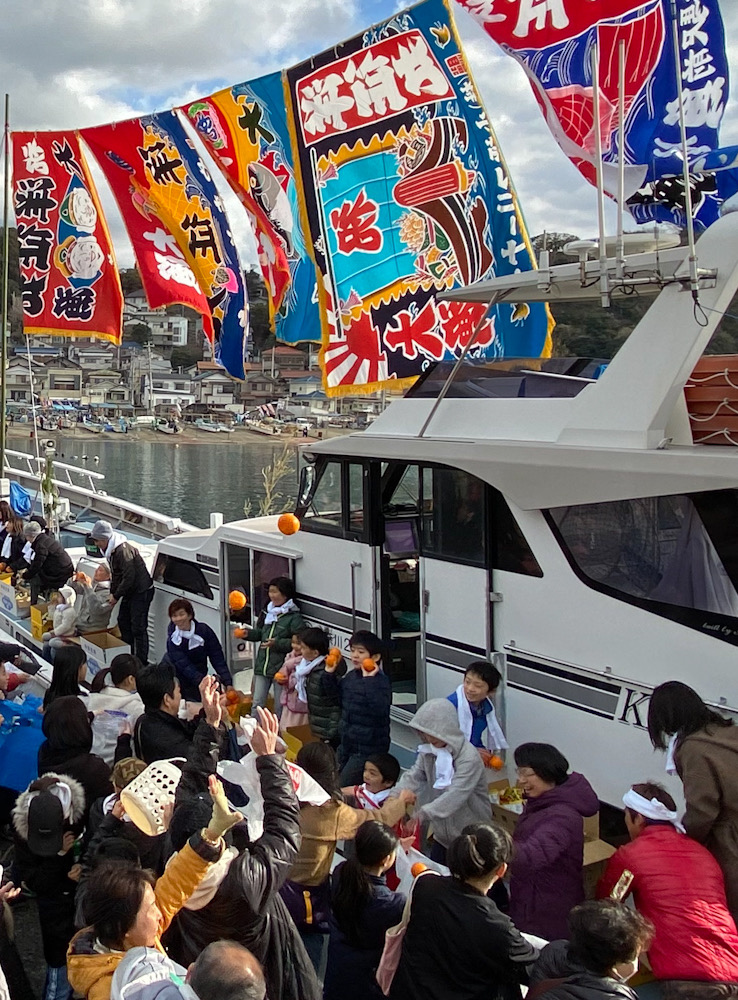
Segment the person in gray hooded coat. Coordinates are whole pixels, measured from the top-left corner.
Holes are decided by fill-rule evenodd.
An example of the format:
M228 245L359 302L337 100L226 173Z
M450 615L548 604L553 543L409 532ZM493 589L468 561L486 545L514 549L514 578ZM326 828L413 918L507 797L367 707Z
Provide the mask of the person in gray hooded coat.
M492 817L487 775L476 748L466 739L459 726L456 709L446 698L428 700L410 720L411 727L418 732L422 740L415 764L402 777L392 791L393 796L407 788L416 794L420 807L414 815L422 822L432 824L433 842L431 858L445 864L446 849L468 824L491 821Z

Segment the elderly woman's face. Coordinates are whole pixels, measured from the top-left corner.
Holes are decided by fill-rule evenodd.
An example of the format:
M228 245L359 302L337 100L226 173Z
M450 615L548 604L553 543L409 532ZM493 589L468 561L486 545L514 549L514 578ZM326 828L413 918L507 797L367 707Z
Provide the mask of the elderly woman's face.
M536 798L555 787L554 783L546 782L529 767L521 767L517 769L517 786L523 791L524 797L530 799Z

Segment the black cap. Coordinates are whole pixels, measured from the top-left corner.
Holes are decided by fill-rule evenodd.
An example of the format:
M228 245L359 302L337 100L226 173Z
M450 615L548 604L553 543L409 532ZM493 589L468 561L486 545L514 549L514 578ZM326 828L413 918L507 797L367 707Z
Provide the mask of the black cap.
M47 789L39 792L30 803L28 817L28 846L30 851L38 856L47 857L55 856L62 850L64 829L64 816L62 804L59 798Z

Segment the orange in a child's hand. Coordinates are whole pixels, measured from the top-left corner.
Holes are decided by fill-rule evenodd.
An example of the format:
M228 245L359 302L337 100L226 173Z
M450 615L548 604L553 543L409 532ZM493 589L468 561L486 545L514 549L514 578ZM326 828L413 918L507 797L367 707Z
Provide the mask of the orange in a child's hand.
M277 672L274 676L274 681L280 684L284 684L286 682L287 678L285 674L281 672Z
M326 658L326 666L332 668L336 667L339 661L339 658L333 655L332 651Z
M242 639L240 638L245 638L246 634L246 630L242 628L236 628L233 633L235 638Z
M496 770L501 770L504 766L504 760L497 755L493 755L489 758L489 762L488 766Z
M375 670L377 666L376 662L369 656L362 661L362 667L365 671L370 672Z

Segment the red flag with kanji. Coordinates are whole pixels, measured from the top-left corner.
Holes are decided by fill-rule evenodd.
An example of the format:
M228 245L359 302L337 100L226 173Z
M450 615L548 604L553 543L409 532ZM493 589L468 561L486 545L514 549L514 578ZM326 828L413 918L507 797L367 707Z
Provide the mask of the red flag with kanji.
M74 132L14 132L13 137L13 187L18 239L24 329L27 334L34 333L84 337L95 336L120 344L122 324L123 296L111 241L95 187L82 154L77 137Z

